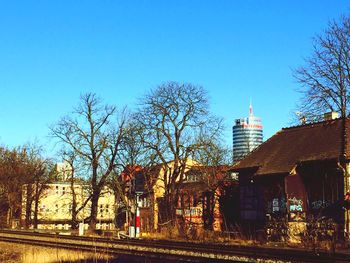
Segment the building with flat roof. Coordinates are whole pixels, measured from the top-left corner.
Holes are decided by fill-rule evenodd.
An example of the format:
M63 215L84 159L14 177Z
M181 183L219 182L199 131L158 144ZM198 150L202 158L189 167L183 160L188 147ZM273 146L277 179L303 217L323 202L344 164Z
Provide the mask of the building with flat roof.
M254 116L252 104L250 102L250 109L249 116L245 118L236 119L234 125L232 129L233 141L233 161L234 163L240 160L253 150L259 146L263 141L263 128L261 120L259 117Z

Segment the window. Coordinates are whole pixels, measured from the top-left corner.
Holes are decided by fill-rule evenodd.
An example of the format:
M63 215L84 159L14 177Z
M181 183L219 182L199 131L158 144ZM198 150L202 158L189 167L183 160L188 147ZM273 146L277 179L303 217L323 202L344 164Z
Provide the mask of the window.
M187 178L187 181L190 182L198 182L202 180L203 176L202 174L195 173L193 174L189 174Z
M56 188L56 194L59 194L59 186L54 187Z
M150 206L150 202L149 197L143 197L140 202L140 207L146 208Z

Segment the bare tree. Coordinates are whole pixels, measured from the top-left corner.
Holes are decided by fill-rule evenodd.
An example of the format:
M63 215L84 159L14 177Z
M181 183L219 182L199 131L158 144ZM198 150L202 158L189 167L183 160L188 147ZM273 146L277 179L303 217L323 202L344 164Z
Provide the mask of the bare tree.
M341 128L341 151L339 157L339 162L344 178L348 178L347 160L346 151L346 117L348 117L350 112L349 106L350 86L350 16L343 16L337 21L334 20L329 23L328 27L322 34L318 35L314 38L313 52L311 56L305 60L306 66L296 70L294 74L297 80L302 86L301 92L303 96L300 107L302 114L296 113L302 122L305 123L305 119L319 119L325 111L335 111L340 113L342 119ZM343 224L338 224L338 234L340 238L344 237L344 224L349 231L349 220L348 213L345 213ZM349 188L348 180L344 180L343 191L347 192ZM343 199L343 194L341 190L338 199Z
M213 192L215 192L218 186L220 180L225 178L218 177L218 174L222 173L224 167L228 167L232 161L231 152L228 148L223 146L217 141L213 141L209 140L209 141L202 140L202 147L195 152L194 159L198 161L200 165L197 166L196 169L201 172L201 181L205 184L207 189Z
M0 226L10 226L13 219L19 219L21 210L21 200L22 186L28 178L28 174L27 157L26 152L24 148L20 147L13 149L9 149L1 146L0 151L0 214L1 218ZM6 219L4 218L6 215Z
M91 229L96 229L98 200L102 190L105 185L108 178L111 174L115 166L117 156L119 152L124 129L125 118L122 113L119 119L114 123L112 120L116 113L116 107L102 104L102 102L95 94L89 93L81 96L81 102L78 108L75 109L72 116L63 117L58 123L50 128L52 135L72 149L80 158L90 174L88 180L91 185L91 209L89 223Z
M123 140L121 144L120 153L117 158L117 164L114 169L114 175L110 181L110 185L114 192L116 202L115 211L115 219L116 225L121 226L121 223L125 223L131 217L130 200L131 197L129 191L131 188L131 178L137 169L139 169L141 162L141 157L144 152L140 138L140 128L137 123L133 121L130 116L124 128L124 135Z
M33 144L29 144L25 147L26 163L27 175L24 182L25 190L25 227L27 228L32 224L35 230L38 226L39 220L39 207L40 199L47 188L49 183L52 181L55 176L52 161L50 159L43 156L43 147L35 143Z
M203 214L202 215L205 229L213 229L214 217L214 213L216 202L218 202L221 197L222 191L219 191L219 189L227 179L226 176L229 165L232 161L231 150L221 144L220 141L209 140L202 138L202 146L199 150L195 152L195 158L200 164L191 171L193 173L197 173L198 181L202 183L202 199L201 201Z
M67 178L70 184L70 190L71 206L69 210L71 211L71 229L77 229L79 221L78 214L84 209L91 198L91 195L84 198L84 193L87 188L86 183L82 178L78 177L77 172L80 170L78 166L80 161L77 153L71 150L71 151L62 150L62 154L63 161L69 165L64 169L68 169L66 171L62 171L69 175ZM84 216L86 215L82 214L83 220L85 220ZM80 194L80 203L78 197Z
M133 115L130 115L124 129L124 135L113 176L110 180L110 187L114 190L116 203L115 212L116 217L115 220L119 227L123 223L127 223L131 221L134 215L131 212L131 208L136 202L133 184L135 179L135 175L141 173L145 181L144 195L148 195L151 190L151 184L149 178L150 175L149 170L154 164L154 158L149 154L151 153L148 149L144 147L142 139L143 137L143 129L142 125L139 125L138 121L133 118Z
M341 17L340 22L334 21L330 22L327 29L321 34L315 37L313 43L313 52L310 57L305 59L305 66L301 67L294 71L294 75L297 80L302 86L300 90L303 96L301 101L299 110L303 113L303 117L310 118L317 118L326 111L337 111L344 117L349 115L349 99L350 92L349 88L350 82L350 17Z
M43 156L43 148L36 143L12 149L4 147L0 148L0 218L6 211L6 221L1 219L0 224L10 226L13 219L19 219L21 214L22 202L24 205L25 227L29 227L33 224L34 228L37 228L39 220L39 208L40 198L47 187L47 184L50 183L54 176L52 162L47 158Z
M168 82L157 87L144 96L141 102L140 108L136 118L142 128L143 134L143 144L148 150L149 155L156 158L164 171L162 181L164 185L164 196L161 209L163 216L162 221L172 220L175 215L176 202L178 198L179 191L178 187L183 182L188 160L192 153L201 147L201 142L197 139L204 134L208 137L213 137L218 136L221 130L222 124L221 120L210 116L207 95L206 91L201 87L190 84L183 84L175 82Z
M48 184L52 181L52 171L53 166L48 159L38 159L33 161L32 165L33 179L34 190L33 195L34 199L33 224L34 229L38 229L39 217L38 219L39 208L40 198L41 198L44 191L44 190L48 188Z

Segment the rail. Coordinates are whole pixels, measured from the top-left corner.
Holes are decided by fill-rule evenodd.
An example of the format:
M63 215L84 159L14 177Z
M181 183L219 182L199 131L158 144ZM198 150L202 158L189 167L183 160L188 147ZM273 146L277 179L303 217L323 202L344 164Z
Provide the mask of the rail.
M9 242L68 249L90 251L96 251L113 255L127 254L132 255L158 258L188 260L199 262L221 262L233 261L236 262L260 262L264 260L269 260L283 262L350 262L350 254L344 253L332 253L320 252L316 253L310 250L268 247L251 246L233 245L213 243L199 243L178 241L162 240L138 239L118 239L110 237L99 237L73 236L56 234L40 233L29 231L0 230L0 241Z

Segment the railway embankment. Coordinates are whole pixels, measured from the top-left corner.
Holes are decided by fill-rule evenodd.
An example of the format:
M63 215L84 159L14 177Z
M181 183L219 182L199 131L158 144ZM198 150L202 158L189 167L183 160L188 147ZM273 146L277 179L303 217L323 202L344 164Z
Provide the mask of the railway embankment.
M149 259L149 261L163 259L168 261L215 262L350 262L350 254L345 251L340 252L322 251L317 251L306 249L289 248L276 246L275 247L238 245L213 243L199 243L164 240L136 239L118 239L111 237L84 237L54 234L19 231L2 230L0 233L0 241L7 242L60 249L64 249L72 251L83 251L95 253L100 253L111 257L123 255L135 257L143 257Z

